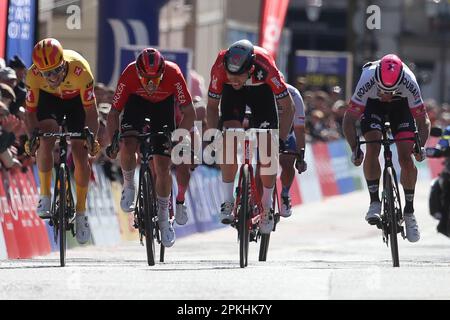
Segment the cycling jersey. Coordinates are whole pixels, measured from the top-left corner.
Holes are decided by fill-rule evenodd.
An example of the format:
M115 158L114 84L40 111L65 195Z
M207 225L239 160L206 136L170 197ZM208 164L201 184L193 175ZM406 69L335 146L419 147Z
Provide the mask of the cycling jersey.
M375 99L380 100L375 79L375 71L378 63L379 62L368 63L363 69L362 74L350 103L350 107L349 111L360 117L364 112L369 99ZM406 99L408 103L409 109L414 118L418 118L423 117L426 113L426 111L418 84L414 75L407 65L403 64L403 68L405 72L405 75L398 89L393 98L394 101Z
M81 55L74 51L70 50L64 50L63 57L68 66L67 74L60 86L56 88L51 88L44 77L41 74L35 65L31 66L26 78L27 92L26 106L28 111L33 112L37 112L41 91L48 93L62 100L71 100L79 96L84 107L89 107L95 105L94 82L93 76L88 63Z
M277 100L279 100L288 96L288 92L286 84L281 78L280 73L277 68L274 60L270 54L263 48L255 46L254 48L255 58L255 70L244 86L258 86L266 84L270 87ZM226 53L226 49L220 52L220 53L211 71L211 80L208 94L210 98L217 99L221 99L224 85L230 84L224 64L224 57Z
M122 112L128 100L131 95L136 95L152 103L158 103L164 101L171 96L175 96L175 104L182 108L192 103L192 98L187 88L186 82L180 68L174 63L166 60L164 74L157 90L151 95L149 95L142 86L136 70L135 62L131 63L125 70L120 77L113 101L112 108L120 112Z
M294 126L304 126L305 124L305 109L303 99L300 93L297 88L289 84L287 84L288 90L292 97L294 102L295 108Z

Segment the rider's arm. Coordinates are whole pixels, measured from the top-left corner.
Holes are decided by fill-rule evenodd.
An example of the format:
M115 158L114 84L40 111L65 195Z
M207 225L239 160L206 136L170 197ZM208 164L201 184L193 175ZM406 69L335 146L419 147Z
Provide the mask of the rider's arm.
M425 113L425 115L416 119L416 122L419 135L421 143L421 147L424 147L429 137L431 128L431 122L429 118L427 113Z
M107 122L107 131L111 142L117 130L119 130L120 112L121 114L121 112L113 108L112 108L109 113L108 115Z
M347 110L344 116L343 123L343 132L346 139L353 152L356 149L357 145L357 140L356 123L359 119L360 117L357 113L353 112L351 109Z
M217 129L219 116L219 106L220 100L218 99L213 98L209 97L208 99L207 108L207 125L208 129Z
M97 136L99 127L99 123L98 112L96 103L93 104L89 106L85 106L85 113L86 115L85 124L93 134L96 139Z
M37 116L37 110L39 99L39 95L40 91L37 79L36 80L35 69L31 68L27 73L26 80L27 93L26 98L26 119L25 119L28 135L31 136L33 132L38 126L39 122Z
M299 91L295 87L289 86L289 89L295 104L294 130L294 133L296 137L297 145L297 151L304 149L306 144L305 139L305 116L306 118L305 109L305 105L302 97Z
M291 130L295 112L294 102L290 94L283 98L278 100L278 104L280 115L279 124L280 122L280 138L284 141L286 140L290 131Z
M196 118L196 113L194 107L192 103L189 104L181 108L182 114L183 112L183 117L181 122L179 126L179 128L189 131L194 127L194 122Z

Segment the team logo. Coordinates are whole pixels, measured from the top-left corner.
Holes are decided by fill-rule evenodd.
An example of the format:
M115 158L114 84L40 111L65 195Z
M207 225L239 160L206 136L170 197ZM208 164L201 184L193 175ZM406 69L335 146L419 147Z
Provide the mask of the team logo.
M83 69L79 67L76 67L74 71L74 73L78 76L80 76L83 71Z

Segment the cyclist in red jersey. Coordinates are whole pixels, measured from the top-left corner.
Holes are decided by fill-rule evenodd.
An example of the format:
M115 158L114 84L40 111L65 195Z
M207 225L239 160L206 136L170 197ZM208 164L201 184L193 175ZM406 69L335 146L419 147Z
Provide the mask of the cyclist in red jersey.
M175 63L166 61L159 51L153 48L147 48L140 53L136 61L130 64L124 71L119 80L113 101L112 108L108 118L108 131L111 138L119 128L120 115L122 114L120 126L123 139L120 148L120 158L124 181L124 187L121 200L121 207L126 212L134 212L136 191L134 179L136 164L136 153L139 147L137 139L133 137L126 137L127 133L131 135L141 132L146 124L144 119L149 118L151 122L150 132L155 133L163 131L165 126L172 132L176 129L175 122L175 107L179 106L184 116L178 128L187 130L187 134L182 141L190 141L189 131L193 126L195 118L195 112L185 79L179 67ZM165 247L171 247L175 242L175 232L169 220L169 204L172 187L172 178L170 172L171 158L166 155L165 141L157 141L154 150L158 153L154 157L155 178L158 207L158 221L162 236L162 242Z
M220 52L211 71L211 80L209 88L207 110L207 121L208 127L221 129L226 128L242 128L242 123L244 119L246 106L251 108L254 120L252 124L253 128L272 129L279 129L280 147L284 145L292 125L295 111L294 103L276 65L274 60L265 49L255 46L247 40L242 40L233 44L229 49ZM225 200L221 207L220 219L222 223L229 224L233 222L234 199L234 183L238 165L235 163L222 165L223 192ZM264 187L262 199L262 204L264 211L260 224L261 233L269 234L274 228L274 216L271 209L273 192L276 181L276 174L260 176ZM223 128L218 127L219 119L219 104ZM279 108L281 117L277 117Z
M369 224L377 225L381 218L381 203L379 195L379 186L381 171L379 156L381 148L380 144L367 144L365 160L361 150L356 150L356 121L361 120L361 130L366 140L380 140L382 136L382 127L385 117L389 118L394 138L413 138L417 127L421 141L421 152L414 155L417 161L423 161L425 157L424 146L429 136L430 130L430 123L416 79L412 71L395 54L388 54L378 61L367 63L363 68L362 74L343 121L344 134L353 152L352 161L356 166L360 166L364 159L364 172L370 195L370 206L365 219ZM414 141L402 141L396 143L401 170L401 182L405 195L405 202L404 215L407 239L411 242L416 242L421 238L414 214L413 202L417 177L417 169L412 159Z

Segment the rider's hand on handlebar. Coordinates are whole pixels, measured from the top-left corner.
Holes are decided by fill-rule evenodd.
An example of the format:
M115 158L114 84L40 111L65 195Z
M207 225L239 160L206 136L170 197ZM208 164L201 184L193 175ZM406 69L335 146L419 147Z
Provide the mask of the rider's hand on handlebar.
M307 167L307 162L303 159L297 159L295 165L296 169L297 169L299 174L303 174L302 173L307 171L308 165Z
M280 154L286 151L286 142L284 140L280 139L279 140L279 152Z
M360 148L356 148L358 149L353 150L351 160L354 165L358 167L361 165L364 159L364 153Z
M426 150L424 147L420 147L420 151L418 153L416 149L414 152L414 156L417 162L422 162L426 159L427 155Z

